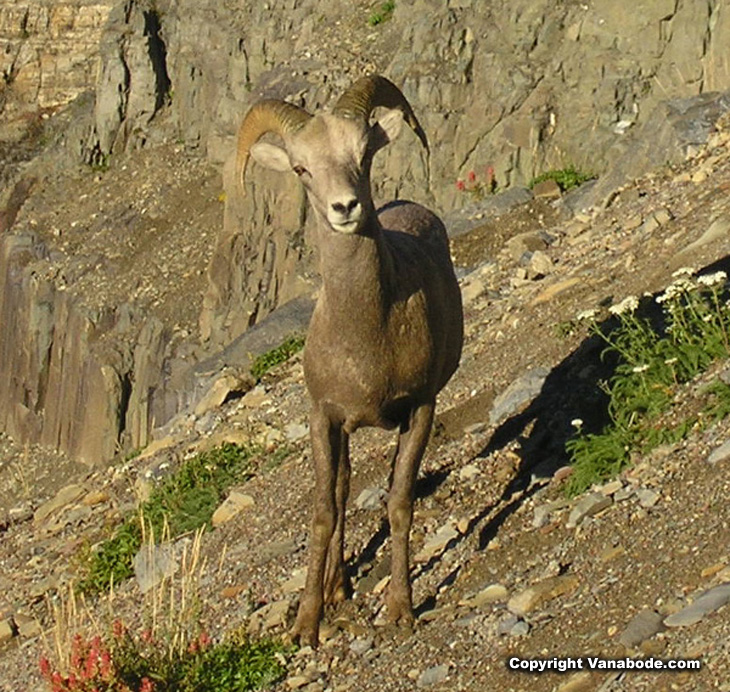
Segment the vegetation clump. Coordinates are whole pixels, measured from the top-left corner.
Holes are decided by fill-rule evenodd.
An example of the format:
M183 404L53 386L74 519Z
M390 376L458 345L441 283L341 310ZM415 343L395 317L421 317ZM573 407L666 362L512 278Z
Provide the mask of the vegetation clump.
M300 335L292 335L281 344L275 348L257 357L251 366L250 370L253 377L258 381L272 368L286 361L302 349L305 343L305 338Z
M481 179L475 170L469 170L466 180L459 178L456 182L456 187L459 192L463 192L469 194L474 200L479 201L490 195L494 194L497 190L497 185L494 167L489 165L484 168L484 175Z
M119 616L105 629L85 610L79 608L72 588L68 597L50 603L54 621L53 651L39 659L41 673L52 692L225 692L247 692L267 687L283 677L291 650L278 641L267 639L251 640L241 627L215 642L202 625L203 604L200 588L206 568L200 549L203 529L198 529L177 560L175 571L142 595L143 601L135 618L141 624L131 629ZM144 545L153 550L154 544L148 536ZM111 612L115 594L112 589L109 594Z
M373 11L368 18L368 24L372 27L380 25L390 19L395 9L395 4L394 0L387 0L382 3L378 9Z
M547 180L554 180L563 192L565 192L577 187L590 180L595 179L595 175L578 170L572 164L562 169L551 170L541 174L536 177L527 185L531 189L536 185Z
M250 692L268 687L282 678L286 671L286 647L275 639L254 641L235 637L215 644L204 631L181 648L170 649L167 642L148 629L137 635L131 632L118 620L114 622L113 635L104 639L97 635L87 639L76 633L73 640L68 663L63 666L54 665L47 657L41 657L39 663L41 673L51 692L204 692Z
M251 446L245 447L229 443L225 443L219 447L197 454L185 462L177 472L165 478L153 490L148 500L142 504L139 515L131 515L119 526L112 537L107 540L91 555L85 568L86 574L79 584L79 589L85 593L98 593L127 578L133 574L133 560L143 543L143 527L151 533L152 538L160 537L164 526L168 525L171 538L187 533L207 524L228 488L247 479L252 475L250 460L256 450Z
M565 489L569 495L579 494L595 483L611 478L628 466L634 452L646 453L658 445L682 440L693 428L716 421L730 413L730 386L718 380L708 389L709 403L702 415L685 418L672 427L656 425L658 418L671 407L679 387L706 370L716 361L730 357L730 304L726 301L726 272L717 272L693 278L691 269L675 271L676 280L654 301L661 306L661 318L653 321L640 315L638 298L630 296L609 309L614 319L602 326L596 321L597 311L587 311L578 315L578 320L589 322L589 331L607 343L604 353L617 356L618 364L611 379L601 385L609 398L608 409L609 422L600 433L583 433L581 420L573 421L578 433L565 444L574 470Z

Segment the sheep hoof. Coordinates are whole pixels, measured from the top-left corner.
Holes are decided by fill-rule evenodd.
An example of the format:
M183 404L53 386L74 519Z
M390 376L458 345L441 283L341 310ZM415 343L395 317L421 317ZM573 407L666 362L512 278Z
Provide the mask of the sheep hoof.
M318 648L319 640L319 624L317 621L311 622L300 622L299 617L293 628L289 633L289 637L293 643L303 646L310 646L314 649Z
M409 600L389 599L387 603L387 620L392 623L401 626L412 628L415 618L412 606Z

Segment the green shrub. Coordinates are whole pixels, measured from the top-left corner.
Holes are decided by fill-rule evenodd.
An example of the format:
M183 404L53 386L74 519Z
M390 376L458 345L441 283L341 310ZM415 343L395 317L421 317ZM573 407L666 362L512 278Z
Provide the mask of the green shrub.
M395 4L394 0L388 0L380 5L379 9L372 12L368 19L368 23L372 28L390 19L395 9Z
M120 620L115 620L111 635L103 638L98 635L88 639L79 634L74 635L65 661L54 663L44 655L39 661L41 673L52 692L93 692L103 690L107 692L248 692L268 687L282 678L286 671L286 654L291 652L278 641L234 638L214 644L203 630L181 639L173 636L164 628L146 629L140 634L133 634Z
M723 271L692 279L690 269L676 272L677 279L655 301L662 306L663 318L657 325L638 314L639 300L632 296L609 309L619 324L606 330L597 324L595 311L586 311L578 319L590 321L589 331L607 342L606 352L617 354L619 363L610 381L603 386L609 398L608 410L609 424L598 434L583 434L579 424L577 434L565 444L574 469L566 488L567 494L574 495L617 474L629 464L633 452L645 453L657 445L682 439L698 422L698 417L688 417L671 428L656 426L655 422L671 405L678 387L706 370L713 362L730 356L730 307L723 297L726 275ZM730 387L717 382L711 388L712 401L704 419L716 420L730 413Z
M257 357L252 364L250 371L254 378L258 380L273 367L286 361L304 347L305 341L304 337L299 335L292 335L277 347Z
M529 184L530 190L537 184L546 180L554 180L563 192L567 191L595 178L597 176L577 170L572 164L562 169L548 171L537 176Z
M184 463L177 472L163 479L153 490L148 500L142 504L139 515L130 516L117 529L113 537L105 541L91 556L85 569L85 574L79 583L79 589L86 593L96 593L106 590L112 581L117 583L133 575L133 559L143 542L142 521L146 531L151 531L153 540L162 536L163 527L169 526L169 536L173 538L194 530L208 523L213 513L224 497L226 490L233 485L244 481L251 476L250 459L256 450L252 447L244 447L229 443L225 443L219 447L199 453Z

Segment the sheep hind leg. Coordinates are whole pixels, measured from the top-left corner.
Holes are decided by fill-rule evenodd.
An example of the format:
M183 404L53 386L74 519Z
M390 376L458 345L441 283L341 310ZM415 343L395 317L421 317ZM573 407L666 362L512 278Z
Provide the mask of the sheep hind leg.
M416 408L412 411L408 421L401 429L398 444L398 450L393 469L391 485L388 502L388 512L391 531L392 557L391 578L387 599L387 615L389 620L401 624L411 624L414 619L412 603L412 593L409 575L409 537L412 520L415 483L421 460L427 444L432 424L434 411L434 402L430 402Z
M344 545L346 506L349 493L350 477L351 470L349 456L349 436L343 430L340 436L335 497L336 511L337 515L335 529L329 544L324 581L324 604L336 604L348 598L351 594L351 588L344 561Z
M336 497L337 472L342 432L341 425L334 423L318 408L314 407L310 416L310 426L315 479L314 505L310 536L308 572L295 623L291 633L292 638L302 644L314 647L318 645L319 624L322 616L324 600L323 590L326 564L329 547L335 531L337 518Z

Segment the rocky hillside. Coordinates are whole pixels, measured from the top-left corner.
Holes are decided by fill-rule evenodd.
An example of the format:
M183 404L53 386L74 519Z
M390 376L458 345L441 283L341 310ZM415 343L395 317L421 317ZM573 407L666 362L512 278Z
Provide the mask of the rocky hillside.
M480 225L452 241L465 299L467 341L461 368L440 398L436 428L425 459L415 512L413 577L419 616L414 631L392 630L382 620L382 591L388 571L388 543L383 525L387 454L394 441L388 434L366 430L355 436L352 499L348 528L348 561L356 583L356 599L328 615L321 648L297 653L279 689L330 690L613 690L727 689L730 621L724 604L730 579L727 419L633 459L633 465L615 480L571 501L563 495L565 447L575 417L590 421L602 406L596 383L605 375L600 345L582 329L565 329L579 311L617 303L626 296L663 290L678 267L730 269L730 131L721 130L685 165L665 168L618 189L607 208L572 213L577 194L519 203L495 218L486 202ZM307 438L307 403L299 359L294 357L241 397L222 403L212 398L193 415L179 417L166 435L135 459L94 471L37 447L20 447L4 437L0 500L4 509L0 625L6 640L0 660L2 690L42 690L34 660L51 620L43 594L62 593L64 583L78 576L80 550L105 538L154 478L165 476L194 451L227 441L256 441L267 450L254 477L238 490L249 499L232 511L221 508L215 529L202 539L209 570L201 583L204 623L215 637L240 626L252 633L280 634L290 622L302 583L312 479ZM700 672L590 672L528 674L508 669L508 658L620 657L699 658ZM679 390L670 417L699 401L712 378L728 378L728 359ZM141 597L133 579L116 588L114 614L135 622ZM95 617L101 618L108 607L102 598Z
M243 489L247 507L204 536L203 621L214 637L240 626L254 633L281 634L290 621L302 581L311 490L306 399L298 356L254 386L248 372L250 356L267 350L306 324L316 273L302 197L294 183L257 170L245 201L232 190L230 154L235 128L247 106L262 94L287 98L313 109L323 107L362 71L381 71L403 86L433 144L430 163L404 136L379 159L374 175L379 198L411 197L437 208L447 221L465 303L467 343L459 372L443 393L419 488L414 527L414 585L419 617L414 632L391 630L382 621L382 592L389 567L383 502L391 437L379 432L357 433L347 548L357 598L328 616L321 650L299 652L279 689L334 690L729 690L727 586L730 578L726 419L635 458L619 478L573 500L564 499L566 444L577 418L597 430L607 411L599 384L611 373L599 343L573 321L577 313L664 289L679 267L730 269L730 74L724 48L730 40L730 15L722 2L641 1L631 15L590 2L397 2L392 17L373 27L367 22L379 3L327 4L290 0L250 3L11 3L0 2L2 191L0 205L0 456L0 690L42 690L35 659L50 637L50 604L78 574L85 554L109 534L151 488L193 453L225 441L255 441L266 450ZM508 657L621 656L638 652L661 658L700 658L700 672L524 674L507 669ZM533 191L522 186L536 174L572 164L599 177L567 195L550 183ZM708 382L728 379L726 360L680 389L669 416L700 408ZM132 579L119 587L112 608L132 622L140 606L139 590ZM477 187L493 169L499 194L482 196L472 184L456 187L473 170ZM103 601L90 607L98 619L108 607Z

